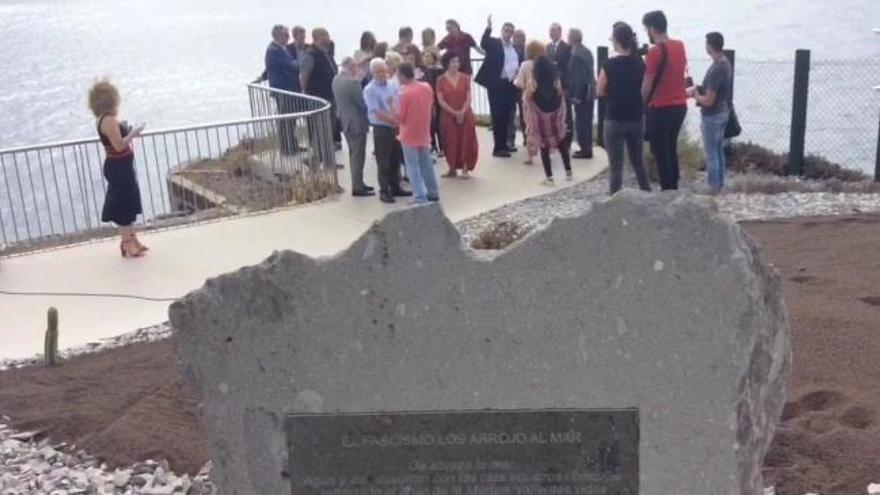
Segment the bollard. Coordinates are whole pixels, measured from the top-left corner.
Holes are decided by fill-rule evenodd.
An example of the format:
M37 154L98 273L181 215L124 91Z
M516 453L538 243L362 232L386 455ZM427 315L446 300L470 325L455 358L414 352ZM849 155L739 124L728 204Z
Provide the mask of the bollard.
M605 98L598 98L598 118L596 127L597 133L596 141L597 145L604 148L604 131L605 117L607 109L607 103ZM607 46L599 46L597 49L597 63L596 70L597 76L601 71L609 57L609 50Z
M786 171L786 175L802 175L804 167L805 143L805 137L807 121L807 109L809 92L810 50L801 49L796 51L795 71L794 75L793 96L791 129L789 159Z

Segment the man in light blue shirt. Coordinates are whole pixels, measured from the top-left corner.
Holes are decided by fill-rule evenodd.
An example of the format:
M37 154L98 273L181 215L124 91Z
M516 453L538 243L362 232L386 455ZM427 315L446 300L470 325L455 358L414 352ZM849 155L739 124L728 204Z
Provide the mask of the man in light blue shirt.
M403 190L400 185L400 172L403 161L402 147L397 137L397 119L396 115L399 101L399 86L390 82L388 76L388 68L384 60L380 58L375 58L370 63L370 70L373 78L364 89L364 97L368 112L368 119L373 130L374 146L377 164L380 193L379 199L384 203L395 203L395 197L412 196L411 192Z

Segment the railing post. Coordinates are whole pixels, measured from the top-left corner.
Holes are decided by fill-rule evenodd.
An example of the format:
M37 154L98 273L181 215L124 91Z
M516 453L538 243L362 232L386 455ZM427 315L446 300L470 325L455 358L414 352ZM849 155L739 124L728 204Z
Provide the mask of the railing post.
M875 182L880 182L880 123L878 123L877 151L875 165L874 178Z
M790 145L788 165L786 172L789 175L802 175L804 170L805 138L807 119L807 112L809 89L810 57L811 51L802 49L796 52L794 80Z
M604 131L605 117L607 109L607 103L605 98L600 98L598 101L598 113L596 129L597 133L596 143L601 147L604 147ZM607 46L599 46L597 49L597 61L596 72L597 76L601 71L609 57L609 50Z
M729 61L731 66L732 71L732 75L730 91L730 97L732 102L734 96L735 78L735 57L736 53L735 50L729 49L724 50L724 54Z

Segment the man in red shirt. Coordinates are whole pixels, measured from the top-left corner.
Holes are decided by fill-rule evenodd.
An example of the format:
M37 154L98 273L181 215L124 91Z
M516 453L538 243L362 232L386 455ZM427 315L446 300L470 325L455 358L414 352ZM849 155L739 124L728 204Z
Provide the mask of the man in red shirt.
M401 90L397 120L399 127L399 139L401 143L407 171L413 192L415 204L439 201L439 191L430 151L431 127L432 114L435 100L433 90L428 83L415 80L414 68L411 64L405 63L398 68L398 78L401 85Z
M473 72L470 53L472 48L481 54L485 54L471 35L462 31L458 22L454 19L446 20L446 29L448 34L443 38L437 46L438 50L445 50L454 53L458 56L460 64L460 71L470 76Z
M663 11L653 11L644 15L643 24L653 45L646 57L646 70L642 88L642 96L647 106L646 125L651 151L657 165L662 190L677 190L680 177L677 144L679 134L687 112L687 85L686 81L687 61L685 46L681 41L670 39L667 33L667 20Z

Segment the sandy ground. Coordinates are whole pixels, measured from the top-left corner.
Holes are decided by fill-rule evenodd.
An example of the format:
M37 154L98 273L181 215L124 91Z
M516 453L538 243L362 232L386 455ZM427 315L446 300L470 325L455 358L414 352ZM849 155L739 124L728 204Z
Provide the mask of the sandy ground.
M743 224L780 271L793 326L794 374L789 384L789 401L765 465L765 483L776 486L779 495L802 495L810 491L828 495L865 493L868 483L880 481L880 268L880 216L772 221ZM74 444L105 460L111 467L128 465L146 459L168 459L175 472L195 473L207 460L204 436L197 422L198 397L182 380L170 341L137 344L67 361L58 369L29 368L0 372L0 413L10 416L16 428L26 430L40 429L54 440Z
M880 408L880 250L880 215L831 219L805 219L745 224L746 230L757 239L780 272L793 329L793 376L788 385L789 400L771 450L765 461L765 483L777 485L777 494L794 495L815 492L825 495L864 494L869 483L880 481L880 429L878 423Z

